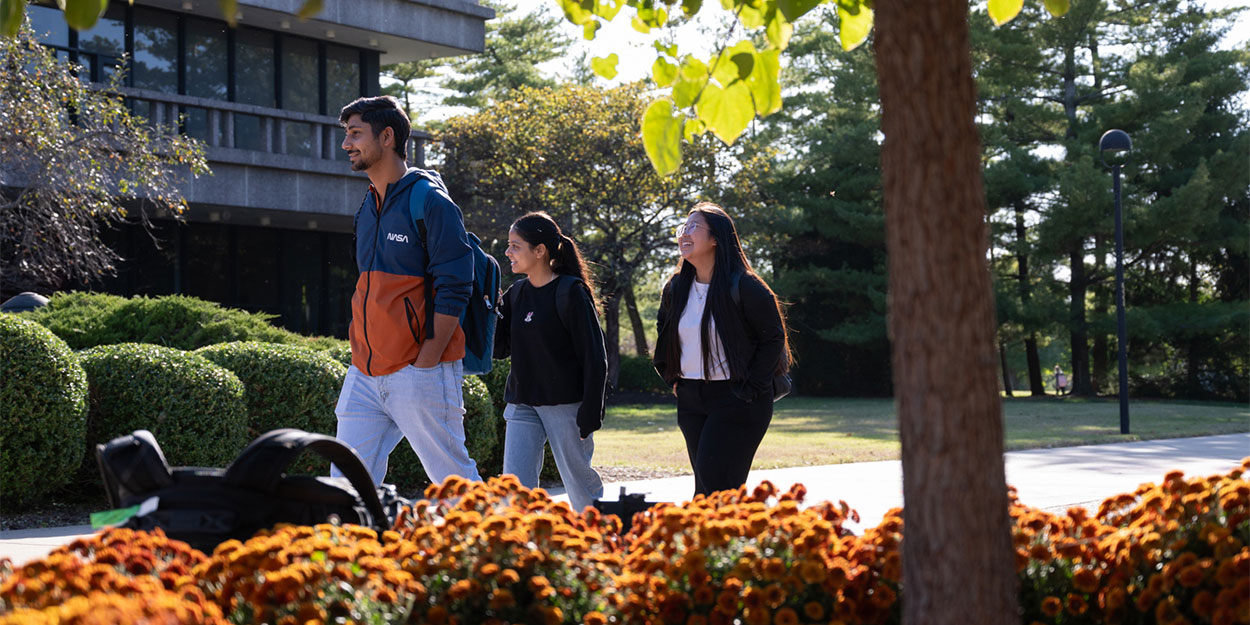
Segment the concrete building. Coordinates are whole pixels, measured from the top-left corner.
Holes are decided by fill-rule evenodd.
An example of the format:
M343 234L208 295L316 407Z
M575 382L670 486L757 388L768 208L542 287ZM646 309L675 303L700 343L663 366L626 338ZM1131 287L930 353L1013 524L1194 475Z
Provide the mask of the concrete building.
M39 38L59 56L83 65L93 82L104 82L123 58L130 59L123 90L136 114L204 141L213 175L188 182L184 191L191 208L184 224L159 219L159 246L140 228L122 228L105 236L124 259L117 276L91 287L124 295L186 294L240 308L277 314L283 327L305 333L345 336L356 273L352 236L353 216L368 186L365 175L352 172L339 147L343 136L336 117L341 106L362 95L378 95L380 67L391 63L482 52L486 22L494 11L467 0L325 0L320 14L305 21L295 16L303 0L238 0L237 27L228 27L215 0L114 0L91 31L73 32L55 6L31 5L28 10ZM427 134L414 130L409 162L422 165Z

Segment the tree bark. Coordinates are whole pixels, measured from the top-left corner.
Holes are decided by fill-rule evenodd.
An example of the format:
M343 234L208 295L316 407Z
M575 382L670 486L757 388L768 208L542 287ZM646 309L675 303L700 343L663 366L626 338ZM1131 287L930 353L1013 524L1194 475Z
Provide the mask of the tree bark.
M902 447L905 539L903 545L904 624L1018 624L1015 571L1003 460L1002 406L996 378L995 319L987 256L988 244L978 136L974 123L975 91L970 60L967 1L877 0L875 45L882 106L882 165L890 282L889 328L892 336L893 376Z
M604 319L603 330L608 369L608 385L609 389L615 389L619 378L620 358L619 336L620 332L619 311L622 297L619 290L606 290L602 292L603 298L603 309Z
M1069 293L1070 305L1069 324L1072 374L1070 381L1072 396L1090 396L1094 395L1090 374L1090 357L1088 339L1088 324L1086 310L1086 299L1088 287L1088 276L1084 260L1084 247L1078 242L1075 248L1069 251L1070 273Z
M1006 345L1000 340L998 350L1002 376L1002 387L1006 397L1011 398L1014 396L1008 364L1006 349Z
M629 317L634 337L636 354L644 357L649 356L649 350L644 323L637 306L632 280L624 286L624 302L626 307L626 311Z
M1095 395L1108 387L1109 363L1111 356L1108 332L1096 331L1092 337L1091 358L1091 390ZM1096 319L1103 320L1109 318L1114 292L1114 281L1108 290L1105 281L1093 286L1093 311ZM1106 261L1106 242L1103 236L1095 234L1094 245L1095 250L1093 272L1095 276L1105 275Z
M1027 312L1031 305L1031 285L1028 264L1028 247L1025 219L1026 206L1023 199L1017 199L1014 204L1015 220L1016 250L1018 287L1023 309ZM1026 328L1025 337L1026 358L1031 395L1037 397L1045 395L1045 387L1041 370L1036 335L1032 330Z

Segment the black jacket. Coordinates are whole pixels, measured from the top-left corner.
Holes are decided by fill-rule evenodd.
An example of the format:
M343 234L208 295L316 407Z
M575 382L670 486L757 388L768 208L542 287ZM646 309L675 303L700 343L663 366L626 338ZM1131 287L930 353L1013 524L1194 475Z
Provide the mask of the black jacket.
M497 324L493 356L498 359L511 357L511 366L505 389L505 402L535 406L557 405L581 402L576 419L582 438L601 428L604 415L607 368L603 335L590 293L580 280L572 283L563 302L559 296L561 284L574 278L559 275L543 287L536 287L523 278L514 283L504 295L501 310L502 317ZM556 309L562 302L565 310Z
M745 273L739 280L740 302L728 306L734 319L720 319L714 308L712 314L720 340L730 366L730 379L735 396L748 402L760 397L772 402L772 382L775 375L787 369L785 358L785 330L775 297L759 278ZM658 337L652 361L658 374L671 386L681 377L680 362L668 362L668 345L678 340L676 323L683 313L688 298L690 284L681 285L681 276L675 276L665 285L657 318Z

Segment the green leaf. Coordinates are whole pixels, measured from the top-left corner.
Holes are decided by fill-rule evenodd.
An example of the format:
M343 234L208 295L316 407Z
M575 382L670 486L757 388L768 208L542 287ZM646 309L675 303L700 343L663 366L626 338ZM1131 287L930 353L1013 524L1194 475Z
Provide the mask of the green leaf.
M686 17L692 17L701 9L703 0L682 0L682 9Z
M658 53L665 54L674 57L678 57L678 47L676 43L670 44L666 44L659 40L657 40L652 43L653 47Z
M601 0L595 4L594 13L605 20L609 22L615 18L624 5L624 0Z
M781 91L779 80L779 64L780 52L777 48L756 54L753 72L747 79L747 84L750 89L754 102L755 111L761 116L767 116L780 110L782 106Z
M323 0L304 0L300 8L297 13L298 19L307 19L315 16L323 10Z
M593 40L601 26L601 23L596 20L589 20L583 26L583 36L585 40Z
M773 19L767 22L766 36L771 46L778 49L785 49L793 32L793 25L787 21L780 12L775 12Z
M583 25L589 20L593 19L594 15L592 8L584 5L577 0L557 0L559 3L568 21L576 25Z
M590 62L593 71L598 75L606 79L610 80L616 77L618 73L616 68L619 61L619 57L617 53L613 53L606 57L592 57Z
M644 113L642 123L642 133L645 150L653 166L659 175L666 176L677 171L681 163L681 144L685 115L673 116L673 102L667 99L660 99L649 105Z
M726 144L731 145L746 128L754 116L754 108L751 93L745 82L738 81L725 88L712 84L707 85L694 106L699 118L704 121L711 132Z
M676 83L673 87L672 96L675 103L679 108L684 108L692 105L706 82L706 73L703 77L697 78L691 78L682 73L678 78Z
M637 15L634 15L631 21L631 26L637 31L644 34L648 34L650 32L650 28L644 20Z
M107 7L108 0L57 0L58 5L64 12L67 24L72 28L79 31L85 31L91 29L97 23L98 19Z
M779 9L788 21L793 24L800 17L810 11L818 5L821 0L777 0L777 4Z
M709 70L707 65L701 60L691 55L686 57L683 61L681 68L681 73L683 77L691 79L703 79L707 77Z
M1055 17L1060 17L1064 15L1069 11L1070 5L1070 0L1044 0L1044 4L1047 10Z
M738 79L743 80L747 79L751 74L754 69L755 63L755 53L742 51L735 54L730 59L733 64L737 66L738 70Z
M749 3L744 3L738 11L739 22L748 30L754 30L764 25L765 19L765 13L759 9L751 6Z
M683 136L686 141L692 141L693 138L706 132L706 125L703 121L696 118L686 119L683 130Z
M24 17L26 0L0 0L0 36L9 37L14 37L18 33Z
M839 38L844 50L849 51L857 47L867 40L872 27L873 19L873 11L865 5L861 3L854 6L849 10L840 2L838 6L839 24Z
M1000 26L1006 23L1018 15L1023 6L1023 0L988 0L988 11L992 21L996 26Z
M678 67L662 57L658 57L652 65L652 75L654 80L659 87L667 87L673 83L677 76L678 71Z
M235 27L237 24L237 15L238 11L237 6L237 0L218 0L219 7L225 20L231 27Z
M713 76L722 86L726 86L742 77L741 68L733 58L740 54L744 54L753 56L755 51L753 43L749 40L742 40L723 52L716 63ZM747 73L751 72L749 67Z

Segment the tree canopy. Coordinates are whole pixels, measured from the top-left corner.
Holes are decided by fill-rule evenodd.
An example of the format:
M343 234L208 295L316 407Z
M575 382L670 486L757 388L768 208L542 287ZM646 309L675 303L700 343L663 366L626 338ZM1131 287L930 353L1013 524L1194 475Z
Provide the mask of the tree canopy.
M113 271L118 255L99 239L99 228L127 219L146 224L149 209L179 216L187 206L180 189L183 177L209 172L200 143L132 115L122 97L110 88L96 89L80 79L72 65L60 61L38 43L28 25L23 27L16 37L0 39L0 177L0 274L0 291L54 290L64 284L87 281ZM121 71L114 74L112 87L119 85Z

